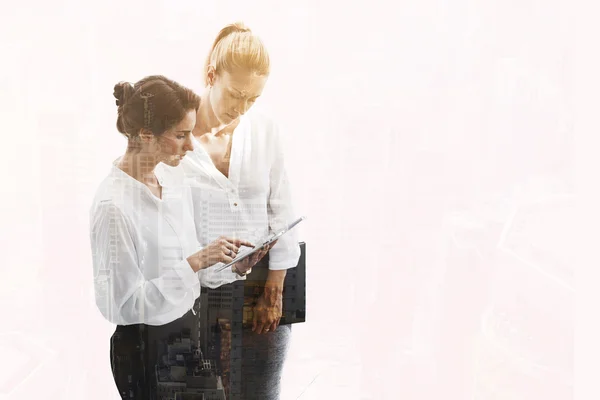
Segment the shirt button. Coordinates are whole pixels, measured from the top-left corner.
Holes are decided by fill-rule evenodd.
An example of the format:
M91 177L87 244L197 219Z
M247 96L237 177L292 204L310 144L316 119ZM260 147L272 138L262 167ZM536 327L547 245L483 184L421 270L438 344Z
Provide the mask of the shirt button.
M237 207L238 204L236 203L232 204Z

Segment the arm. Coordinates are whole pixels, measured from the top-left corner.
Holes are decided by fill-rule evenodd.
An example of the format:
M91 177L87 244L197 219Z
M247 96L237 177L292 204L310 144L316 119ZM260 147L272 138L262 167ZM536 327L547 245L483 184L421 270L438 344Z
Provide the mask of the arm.
M252 330L260 334L264 332L274 331L278 326L282 313L283 287L287 269L296 267L301 253L298 239L297 230L293 229L280 237L269 253L269 272L263 293L258 300L254 310L253 326ZM296 217L293 210L291 192L285 169L283 151L277 130L275 127L273 132L274 150L274 159L270 172L270 190L268 198L268 207L269 227L272 232L281 229L293 221Z
M275 231L283 228L297 218L293 209L291 189L287 176L284 160L283 147L280 141L279 132L275 126L272 135L274 144L273 151L275 152L273 161L270 172L270 188L268 200L268 214L270 231ZM276 278L272 271L285 270L296 267L300 256L300 250L297 229L296 227L281 237L269 252L269 276Z
M192 258L180 261L164 272L160 277L146 281L138 265L138 255L126 220L120 209L113 204L103 203L94 211L91 223L91 235L96 303L103 316L112 323L123 325L142 323L153 325L165 324L177 310L181 310L183 315L193 304L195 300L194 288L198 283L198 275L193 271L200 268ZM158 260L147 259L147 262L158 262Z

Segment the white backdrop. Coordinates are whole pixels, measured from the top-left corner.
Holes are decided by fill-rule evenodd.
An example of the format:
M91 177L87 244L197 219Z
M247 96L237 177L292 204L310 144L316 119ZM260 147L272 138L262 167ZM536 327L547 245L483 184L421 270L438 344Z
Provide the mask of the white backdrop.
M288 165L298 209L310 218L299 229L308 251L307 323L294 326L292 345L283 378L283 399L487 399L497 389L499 398L520 399L526 393L543 393L544 399L571 399L574 269L566 260L572 251L573 169L572 49L574 26L566 2L438 0L388 2L244 1L77 1L23 2L2 6L1 35L0 117L3 125L1 232L3 260L1 266L0 399L117 399L108 358L109 340L114 328L104 320L94 306L87 215L95 189L126 144L115 128L116 108L111 90L119 80L135 81L149 74L162 74L201 91L201 70L212 40L223 25L241 19L263 38L272 56L272 73L258 106L273 116L284 131ZM567 341L559 352L554 345Z

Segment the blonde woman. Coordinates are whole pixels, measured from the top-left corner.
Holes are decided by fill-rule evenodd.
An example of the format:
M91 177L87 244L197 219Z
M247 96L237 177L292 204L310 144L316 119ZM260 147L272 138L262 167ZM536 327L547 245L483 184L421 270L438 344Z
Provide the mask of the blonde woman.
M235 23L225 27L219 32L208 55L203 74L206 86L202 95L192 139L194 150L187 154L181 165L191 186L199 243L206 244L223 234L255 241L292 222L297 217L292 208L292 200L284 163L280 133L271 119L253 110L252 106L260 96L269 77L270 63L268 52L260 39L242 23ZM241 396L232 392L233 398L270 400L279 398L279 382L291 332L291 325L279 325L282 312L282 291L287 269L295 267L301 255L296 230L291 230L269 249L268 276L264 290L253 310L253 327L242 331L243 352L255 354L252 360L243 358L241 374ZM215 281L221 281L219 273L209 268L206 273Z

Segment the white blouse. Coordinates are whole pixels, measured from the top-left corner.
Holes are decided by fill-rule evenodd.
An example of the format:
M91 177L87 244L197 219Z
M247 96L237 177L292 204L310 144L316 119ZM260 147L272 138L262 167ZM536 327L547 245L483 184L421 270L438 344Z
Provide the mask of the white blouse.
M283 152L277 127L271 120L255 111L251 110L239 118L240 122L233 132L228 178L216 168L209 155L199 142L193 137L194 151L188 153L177 168L183 169L186 179L192 190L195 221L198 239L201 245L205 245L221 235L230 235L257 244L260 239L292 222L299 217L293 210L290 188L285 169ZM281 237L269 254L269 270L279 270L292 268L297 265L300 255L297 228L294 228ZM218 275L228 271L218 273L212 267L206 270L214 281L222 281L226 277Z
M181 317L191 309L200 294L200 284L215 288L222 282L231 282L240 278L230 270L222 271L219 282L212 281L204 269L195 274L186 258L201 249L196 237L190 188L183 184L183 176L171 167L159 163L154 171L162 187L162 199L157 198L147 187L124 172L114 165L108 177L104 179L97 191L90 213L90 222L96 304L104 317L110 322L120 325L126 325L142 323L150 325L163 325Z

